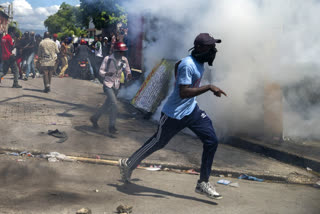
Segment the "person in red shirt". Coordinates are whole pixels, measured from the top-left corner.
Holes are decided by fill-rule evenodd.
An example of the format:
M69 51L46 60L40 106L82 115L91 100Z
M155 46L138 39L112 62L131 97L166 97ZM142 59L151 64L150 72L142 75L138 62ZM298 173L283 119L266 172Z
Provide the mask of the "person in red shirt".
M18 68L15 57L16 56L12 54L12 51L14 47L13 43L12 36L14 37L15 33L13 29L9 28L8 33L8 34L2 37L1 42L2 61L3 65L2 70L0 73L0 79L7 74L9 67L11 68L11 72L13 73L14 77L14 82L12 87L15 88L21 88L23 87L18 84L18 76L19 78Z

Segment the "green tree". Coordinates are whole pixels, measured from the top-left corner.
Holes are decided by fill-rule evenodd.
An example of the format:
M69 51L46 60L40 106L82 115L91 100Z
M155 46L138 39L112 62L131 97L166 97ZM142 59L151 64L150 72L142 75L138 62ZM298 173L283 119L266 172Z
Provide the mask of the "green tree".
M82 15L82 23L88 26L89 24L90 19L92 19L94 24L97 29L99 29L112 25L116 26L115 25L120 22L126 25L127 23L127 14L124 8L118 3L121 0L80 0L80 8Z
M58 11L54 14L49 16L44 22L45 28L46 26L48 30L51 34L56 33L57 33L59 38L66 36L74 36L72 35L80 36L84 34L86 34L86 32L83 28L81 16L81 12L79 7L72 6L68 4L64 3L62 3Z

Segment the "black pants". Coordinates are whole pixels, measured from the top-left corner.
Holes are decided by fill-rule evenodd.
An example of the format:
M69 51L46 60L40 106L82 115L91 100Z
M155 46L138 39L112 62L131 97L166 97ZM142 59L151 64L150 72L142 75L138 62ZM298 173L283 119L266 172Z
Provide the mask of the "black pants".
M130 169L132 170L136 168L140 163L144 159L156 151L166 146L172 137L178 133L178 132L187 127L190 129L199 137L203 144L203 149L201 165L200 176L200 180L208 182L214 157L218 144L218 140L216 136L215 131L213 127L211 119L207 116L205 112L200 109L199 109L198 105L190 115L186 116L180 120L175 119L171 118L166 115L162 113L159 123L158 129L156 133L139 149L129 158L127 162Z

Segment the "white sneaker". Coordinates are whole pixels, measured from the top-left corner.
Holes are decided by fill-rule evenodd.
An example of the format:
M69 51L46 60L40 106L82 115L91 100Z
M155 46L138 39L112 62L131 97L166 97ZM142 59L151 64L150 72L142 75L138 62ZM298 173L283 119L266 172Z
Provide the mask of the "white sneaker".
M132 170L128 167L127 163L126 163L128 159L119 159L119 167L120 171L121 179L124 183L129 183L131 182L131 178Z
M198 181L195 189L195 192L201 194L205 195L210 198L215 199L221 199L223 198L222 195L219 194L212 185L208 182L206 182L202 181L201 183L199 182Z

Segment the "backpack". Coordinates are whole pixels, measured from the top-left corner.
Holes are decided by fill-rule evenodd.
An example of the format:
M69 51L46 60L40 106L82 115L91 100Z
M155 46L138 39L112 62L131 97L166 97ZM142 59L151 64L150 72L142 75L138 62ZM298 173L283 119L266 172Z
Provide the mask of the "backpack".
M109 58L107 62L106 72L107 70L108 72L111 61L113 62L115 67L118 69L118 65L117 67L116 62L114 59ZM122 83L122 85L125 81L125 76L123 70L121 73L120 83Z

